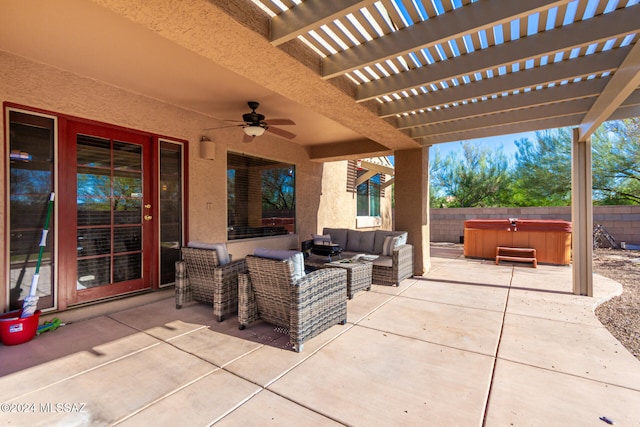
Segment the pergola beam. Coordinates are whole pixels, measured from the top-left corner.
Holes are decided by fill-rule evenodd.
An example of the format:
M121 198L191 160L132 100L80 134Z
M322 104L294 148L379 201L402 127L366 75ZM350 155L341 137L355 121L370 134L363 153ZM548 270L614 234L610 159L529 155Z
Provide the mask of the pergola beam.
M377 0L306 0L304 2L277 15L271 19L271 42L275 47L282 44L308 32L343 16L365 7L375 2Z
M377 172L372 170L369 170L356 179L355 187L357 187L361 184L365 182L374 176L378 174Z
M627 10L619 10L565 27L539 33L531 36L459 56L455 61L442 61L422 67L412 69L381 79L373 80L357 87L357 101L361 102L378 97L433 84L507 65L516 62L520 62L546 55L552 55L561 51L568 51L574 48L604 41L626 35L640 30L640 18ZM632 6L640 14L640 5Z
M628 96L640 86L640 43L636 42L609 82L604 90L597 99L592 107L580 124L578 142L585 142L591 135L623 102Z
M392 155L393 152L386 147L379 144L374 141L366 139L360 140L348 141L331 144L317 145L308 147L309 158L313 161L320 161L324 162L342 160L358 160L363 158L367 158Z
M535 131L565 127L571 127L578 126L585 115L581 113L572 115L535 120L518 123L514 123L498 124L493 127L487 127L479 129L463 130L453 133L432 135L417 139L424 146L452 142L507 135L518 133ZM640 105L636 104L620 106L607 120L618 120L640 116Z
M443 43L452 38L457 38L470 33L486 29L518 19L537 12L568 3L570 0L530 0L524 1L502 0L480 0L474 3L431 19L426 20L389 34L323 59L323 78L332 78L357 69L393 58L428 47Z
M360 163L362 167L366 169L375 171L375 172L384 174L389 175L394 175L395 171L394 168L378 164L364 160L363 159Z
M438 135L483 129L484 128L499 127L503 123L511 123L515 124L561 116L579 114L585 114L593 104L594 100L589 98L585 98L576 100L512 111L476 117L417 127L410 130L410 137L416 138L434 135Z
M464 101L476 98L489 97L495 94L506 93L527 88L535 87L594 74L598 74L614 70L618 67L629 53L631 47L625 47L576 58L528 70L507 74L502 76L484 80L470 84L462 85L413 97L406 98L381 105L379 115L385 117Z
M431 145L441 143L445 143L498 136L556 128L574 126L581 121L584 114L574 114L576 115L565 116L531 121L522 123L508 124L503 124L493 127L476 130L459 131L459 132L441 135L435 135L419 138L421 145Z
M487 115L468 118L418 127L411 129L410 136L414 138L452 133L456 133L462 131L472 131L486 128L499 127L504 123L516 124L563 116L581 114L586 114L594 103L594 99L590 98L583 98L574 100L546 105L541 105L534 107ZM640 104L640 90L636 90L621 106L632 106Z
M545 105L582 98L595 97L603 90L608 81L609 77L604 77L599 79L595 79L539 90L522 93L513 96L501 97L483 102L468 103L459 105L454 108L445 108L408 115L397 118L397 129L405 129L422 126L426 123L433 124L474 117Z

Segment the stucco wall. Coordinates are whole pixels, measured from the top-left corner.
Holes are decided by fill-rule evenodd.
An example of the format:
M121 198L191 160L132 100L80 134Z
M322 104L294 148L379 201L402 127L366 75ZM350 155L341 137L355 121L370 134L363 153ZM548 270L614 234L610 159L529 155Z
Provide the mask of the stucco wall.
M456 208L430 209L431 227L431 242L458 242L463 233L464 228L463 224L465 220L479 218L559 219L571 221L571 207L538 207L534 208ZM593 206L593 223L603 225L610 234L619 242L640 242L640 206Z
M356 200L353 194L346 192L346 161L325 164L309 161L305 147L266 134L250 145L241 143L242 135L238 128L221 129L214 131L201 131L219 123L214 119L148 98L87 78L23 59L5 52L0 52L0 101L106 123L188 141L189 180L188 185L188 239L214 242L226 240L226 151L232 151L296 164L297 178L297 234L300 239L306 239L326 226L355 227ZM6 163L0 161L0 174L2 181L0 203L0 235L6 243ZM204 133L216 143L216 160L206 160L199 157L199 140ZM382 204L386 222L385 227L390 228L391 201L389 192ZM0 259L6 260L6 245L0 245ZM0 276L6 277L5 263L0 261ZM291 247L292 239L281 239L282 245ZM5 120L0 123L1 134L5 140ZM5 292L0 291L0 306L4 306Z
M321 233L324 227L348 228L357 229L356 216L357 206L356 193L347 191L347 161L325 162L322 178L322 195L317 215L317 229L312 233ZM382 225L374 228L392 229L392 207L391 187L387 187L385 194L380 201L380 214ZM301 236L303 240L311 236L306 234ZM361 227L360 230L372 229L372 227Z

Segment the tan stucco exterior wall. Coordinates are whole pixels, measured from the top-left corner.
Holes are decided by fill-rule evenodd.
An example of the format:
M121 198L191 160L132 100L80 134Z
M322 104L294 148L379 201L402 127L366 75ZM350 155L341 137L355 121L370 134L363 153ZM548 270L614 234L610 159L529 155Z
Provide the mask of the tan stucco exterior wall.
M355 214L355 198L350 208L342 200L338 203L327 201L327 197L337 197L332 188L325 192L321 187L323 177L346 176L346 172L337 173L331 166L330 172L323 173L323 164L309 161L306 150L299 145L266 135L254 143L243 144L239 129L234 128L203 132L202 129L214 126L219 122L211 118L126 91L103 83L30 61L4 52L0 52L0 101L101 122L188 141L189 180L188 185L188 239L213 242L226 240L226 150L294 163L297 174L297 235L308 236L322 226L326 218L353 218ZM0 171L2 178L0 205L0 235L6 243L7 198L6 162L0 162ZM216 144L216 160L200 159L199 141L203 134L209 136ZM6 245L0 245L0 274L6 278ZM5 306L5 291L0 293L0 306ZM4 119L0 129L4 141L6 136ZM284 245L291 246L291 239L283 239ZM333 225L331 219L326 219L327 225ZM339 192L345 193L343 183Z
M356 228L356 195L346 191L347 161L340 161L323 164L309 161L307 151L299 145L265 135L252 144L241 143L241 133L235 128L221 129L214 131L201 131L218 124L214 119L123 90L113 86L21 58L5 52L0 52L0 101L51 112L114 125L159 135L165 138L188 141L188 239L211 242L226 241L226 152L231 151L296 164L297 237L293 239L286 237L276 241L243 243L237 257L251 252L251 245L288 248L299 247L300 241L310 238L312 233L320 233L323 227ZM2 178L0 205L0 235L6 243L7 198L6 162L0 162L0 171ZM391 186L381 201L382 229L392 229ZM205 134L216 143L215 160L200 159L199 140ZM0 259L7 260L6 245L0 245ZM8 277L4 260L0 265L0 276ZM3 290L0 294L0 306L4 307L6 295ZM0 123L1 135L5 141L5 120Z
M317 216L317 229L312 233L321 233L324 227L357 229L356 217L357 207L356 193L347 191L347 161L337 161L324 164L322 183L322 195ZM391 187L387 187L385 194L380 201L380 215L382 222L380 226L374 229L392 229L392 192ZM372 229L372 227L358 228L362 230ZM387 180L392 178L387 175Z

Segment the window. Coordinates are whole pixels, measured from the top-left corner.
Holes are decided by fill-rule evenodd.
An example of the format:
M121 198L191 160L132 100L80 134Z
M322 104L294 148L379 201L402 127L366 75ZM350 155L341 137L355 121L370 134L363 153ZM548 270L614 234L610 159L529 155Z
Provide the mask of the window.
M286 234L295 232L295 165L232 153L227 154L227 178L228 240L233 240Z
M183 242L183 147L180 143L160 140L160 179L159 192L160 236L160 286L175 283L175 262L180 259L180 248Z
M357 186L356 190L357 192L357 216L380 216L380 193L381 181L380 174L376 174L369 179ZM359 178L367 172L366 170L357 170L357 177Z
M48 225L48 237L44 243L42 253L40 250L50 197L54 187L54 167L55 119L51 117L9 110L9 171L10 179L9 236L10 285L9 296L9 308L13 310L22 307L22 301L29 293L35 271L39 268L39 280L37 281L38 309L54 307L54 280L55 252L54 247L55 223L53 212Z

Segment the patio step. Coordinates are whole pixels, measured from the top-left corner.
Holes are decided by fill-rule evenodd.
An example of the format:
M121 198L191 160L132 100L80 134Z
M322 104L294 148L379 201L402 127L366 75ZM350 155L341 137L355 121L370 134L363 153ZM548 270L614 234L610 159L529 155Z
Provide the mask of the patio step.
M501 260L507 261L522 262L530 262L533 264L533 268L537 268L537 264L536 249L530 248L517 248L497 246L496 249L496 265L498 265Z

